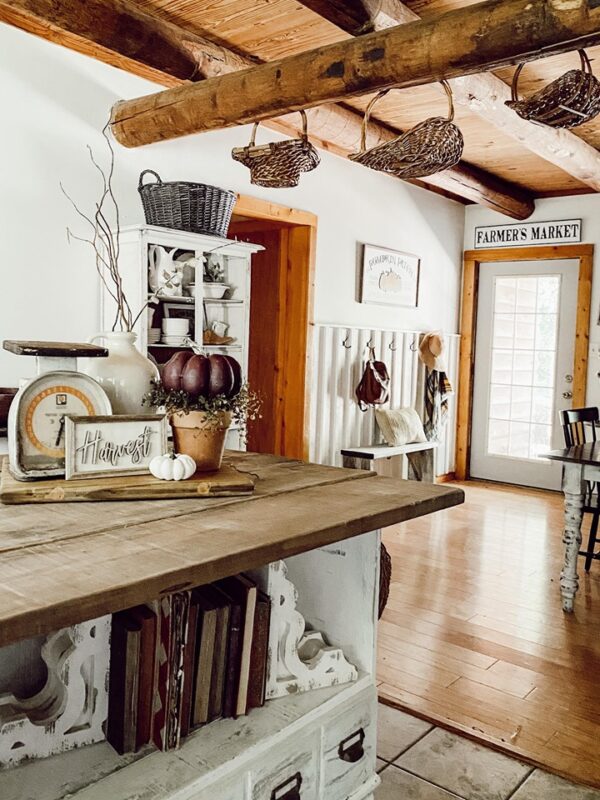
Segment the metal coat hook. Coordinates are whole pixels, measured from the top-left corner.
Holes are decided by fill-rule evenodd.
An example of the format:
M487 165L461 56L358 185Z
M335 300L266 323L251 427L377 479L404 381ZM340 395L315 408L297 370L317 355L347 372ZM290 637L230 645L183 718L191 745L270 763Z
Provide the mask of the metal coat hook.
M390 351L395 352L397 349L395 337L389 344L388 346L390 350Z
M417 351L417 347L416 342L414 339L409 346L409 348L412 352L416 352Z
M348 339L348 336L346 336L344 340L342 342L342 346L346 349L351 349L352 345L347 343Z
M371 349L372 348L374 347L372 340L372 338L370 338L367 343L366 346L366 347Z

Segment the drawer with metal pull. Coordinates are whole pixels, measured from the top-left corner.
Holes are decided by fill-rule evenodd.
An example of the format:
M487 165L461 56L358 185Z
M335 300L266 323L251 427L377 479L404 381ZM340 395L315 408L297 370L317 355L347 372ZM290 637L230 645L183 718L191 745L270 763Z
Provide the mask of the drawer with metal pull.
M319 800L320 743L319 732L315 732L309 736L305 736L296 741L291 736L291 740L287 740L280 750L271 751L268 760L256 768L251 777L251 800Z
M377 701L374 687L370 687L355 698L351 706L325 725L323 741L323 797L329 800L345 800L357 791L370 780L375 772L376 722L376 707Z

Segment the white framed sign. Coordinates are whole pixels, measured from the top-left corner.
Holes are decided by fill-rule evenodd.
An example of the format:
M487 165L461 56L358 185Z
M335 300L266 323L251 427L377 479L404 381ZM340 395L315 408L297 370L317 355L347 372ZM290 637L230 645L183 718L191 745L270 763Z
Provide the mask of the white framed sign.
M418 301L420 258L415 255L389 249L363 244L361 303L383 304L408 307L417 307Z
M65 467L67 480L104 476L118 476L144 474L148 472L148 466L153 457L167 453L167 417L162 415L115 415L111 416L65 416Z
M493 226L480 226L475 228L474 239L474 249L505 247L558 244L580 242L582 225L581 219L518 223Z

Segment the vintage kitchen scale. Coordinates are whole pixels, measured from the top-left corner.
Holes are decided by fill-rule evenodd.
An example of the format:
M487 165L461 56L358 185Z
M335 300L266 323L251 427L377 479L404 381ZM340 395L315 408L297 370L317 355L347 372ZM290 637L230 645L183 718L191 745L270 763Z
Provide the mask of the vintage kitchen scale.
M65 417L69 415L108 415L112 413L111 403L106 393L94 379L77 370L77 358L108 357L108 349L99 346L82 343L37 342L8 340L3 343L4 349L18 355L37 357L37 375L21 386L10 407L8 423L9 457L10 470L15 478L22 481L50 478L65 475Z

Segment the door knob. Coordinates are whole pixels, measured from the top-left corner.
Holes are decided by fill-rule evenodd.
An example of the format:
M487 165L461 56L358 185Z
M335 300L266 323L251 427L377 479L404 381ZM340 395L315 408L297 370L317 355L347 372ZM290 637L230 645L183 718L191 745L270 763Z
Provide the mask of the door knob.
M572 391L565 391L562 393L562 397L565 399L571 399L573 395Z

